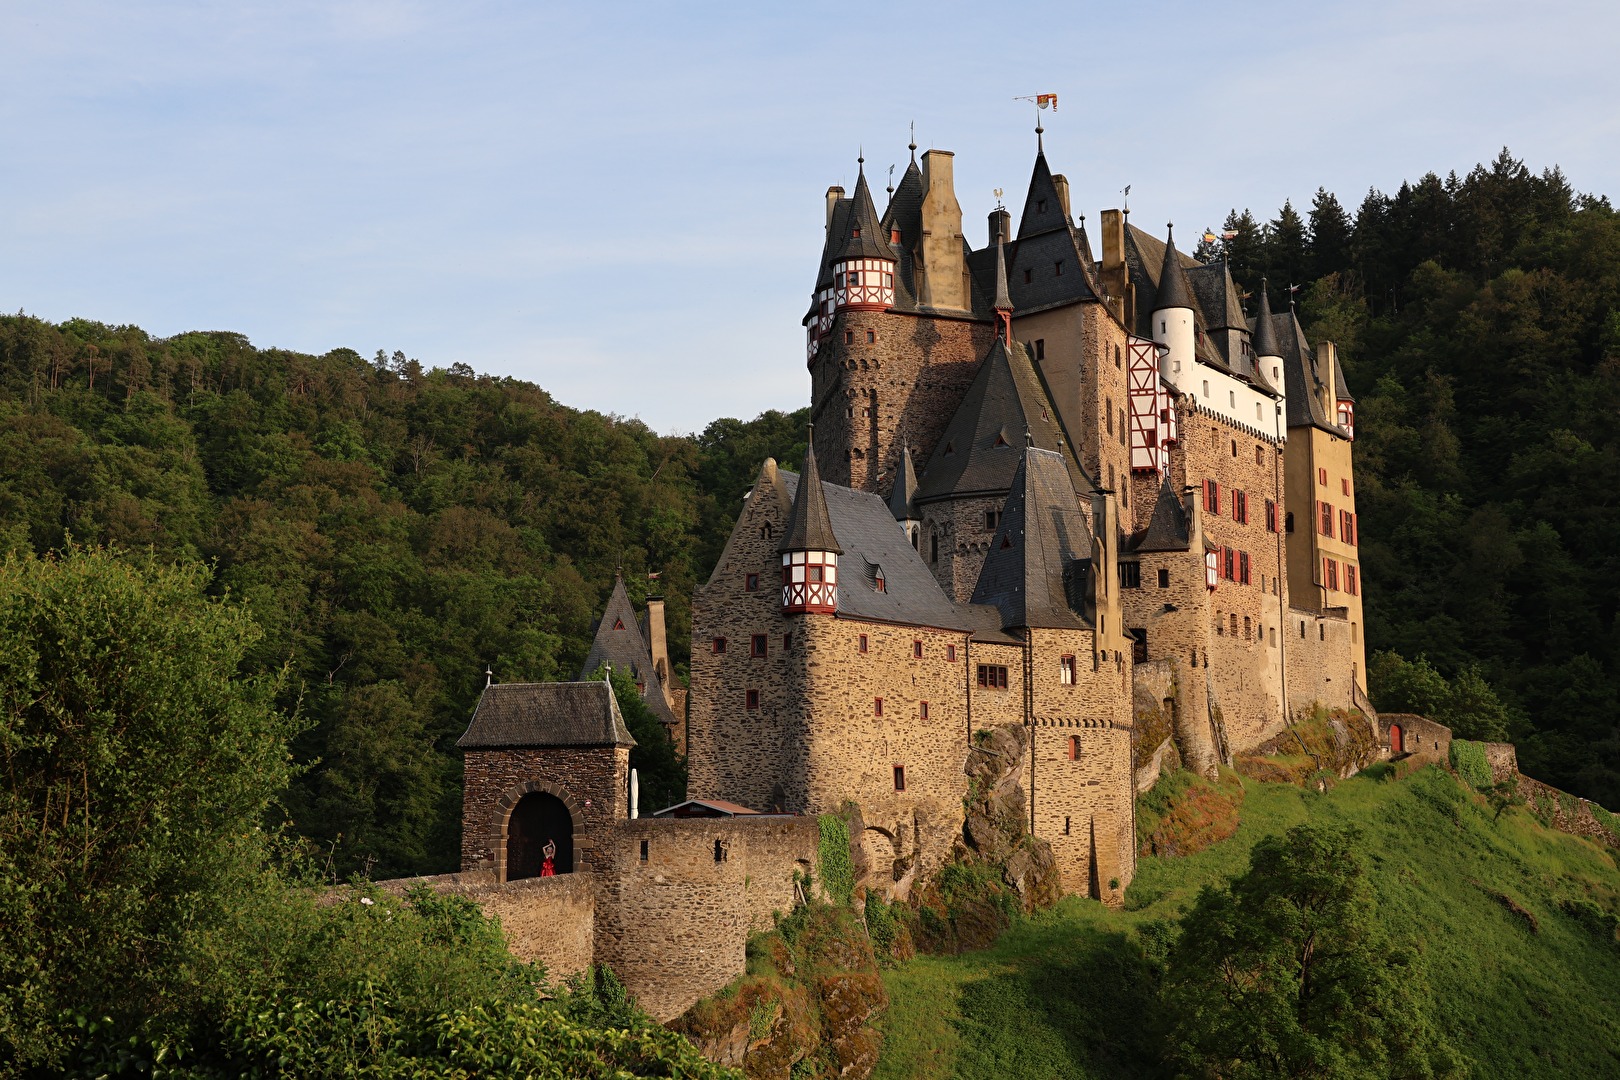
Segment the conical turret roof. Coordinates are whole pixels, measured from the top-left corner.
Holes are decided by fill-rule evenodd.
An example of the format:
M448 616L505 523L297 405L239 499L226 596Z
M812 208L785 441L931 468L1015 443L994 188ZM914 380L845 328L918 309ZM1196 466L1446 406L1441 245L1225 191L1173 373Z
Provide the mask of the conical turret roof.
M895 255L877 214L862 167L851 202L850 214L845 222L845 235L842 245L836 249L838 259L875 258L894 260Z
M807 446L804 468L801 475L785 534L779 548L779 552L810 551L824 551L843 554L832 528L814 454L813 426Z
M1269 301L1267 281L1263 278L1260 292L1258 317L1256 321L1252 346L1255 357L1279 357L1283 355L1274 327L1272 311Z
M1173 227L1167 234L1164 257L1158 284L1158 288L1154 311L1178 308L1191 310L1195 308L1192 291L1173 241Z
M1013 310L1013 305L1009 294L1005 260L1004 244L998 239L995 256L996 264L996 277L995 292L992 304L993 311L1001 312L1009 312Z
M1144 553L1188 550L1190 543L1190 531L1185 509L1167 477L1165 477L1160 486L1149 523L1137 540L1133 550Z
M912 457L909 451L909 445L903 445L901 463L890 494L889 507L897 521L919 520L919 516L912 503L918 484Z
M1038 151L1017 233L1018 239L1060 229L1067 229L1070 224L1048 163L1043 151Z

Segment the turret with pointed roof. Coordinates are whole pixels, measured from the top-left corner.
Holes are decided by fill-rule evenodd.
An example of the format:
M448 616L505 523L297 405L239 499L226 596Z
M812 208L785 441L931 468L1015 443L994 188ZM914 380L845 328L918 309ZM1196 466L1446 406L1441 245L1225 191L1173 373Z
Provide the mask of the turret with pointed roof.
M908 442L902 446L901 462L892 487L889 502L890 509L897 521L904 523L915 523L918 519L918 513L913 503L918 484L917 478Z
M832 613L837 611L837 566L842 550L833 531L814 453L814 433L812 425L807 442L805 462L782 541L779 546L783 571L782 607L785 613L817 612Z
M976 585L972 603L993 605L1001 612L1003 627L1088 628L1086 576L1093 553L1093 538L1086 514L1082 509L1061 455L1027 446L1022 452L997 532Z
M1258 358L1281 358L1283 354L1276 334L1268 292L1268 282L1263 277L1261 285L1258 314L1253 337L1253 353Z
M1192 290L1173 240L1173 224L1167 228L1164 258L1160 273L1154 312L1171 309L1186 309L1190 311L1194 308Z

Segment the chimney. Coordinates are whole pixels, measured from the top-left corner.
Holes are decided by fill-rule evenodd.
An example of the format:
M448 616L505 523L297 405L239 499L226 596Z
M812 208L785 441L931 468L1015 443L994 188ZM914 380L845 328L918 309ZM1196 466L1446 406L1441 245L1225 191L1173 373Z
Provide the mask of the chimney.
M918 248L924 285L919 291L932 307L965 310L969 307L967 268L963 257L962 214L953 187L954 155L949 151L929 150L923 154L922 171L925 192L921 209L921 236Z
M1320 381L1317 396L1323 415L1332 420L1336 415L1338 388L1338 379L1336 347L1332 341L1322 341L1317 344L1315 351L1315 365L1317 377Z
M845 193L843 187L834 185L828 188L826 194L826 220L823 229L830 229L832 219L836 203L844 197Z
M1134 325L1134 305L1125 258L1125 218L1119 209L1102 210L1102 257L1101 276L1103 286L1108 295L1110 308L1118 319L1129 329Z
M1066 220L1071 220L1070 197L1070 191L1068 182L1065 176L1061 174L1053 174L1052 180L1058 195L1061 210Z
M1010 231L1010 212L1003 207L999 206L988 215L989 231L989 246L994 247L999 241L1010 242L1012 238Z
M647 622L648 646L659 690L667 703L673 707L672 690L666 640L665 615L665 602L663 596L648 596L647 601Z

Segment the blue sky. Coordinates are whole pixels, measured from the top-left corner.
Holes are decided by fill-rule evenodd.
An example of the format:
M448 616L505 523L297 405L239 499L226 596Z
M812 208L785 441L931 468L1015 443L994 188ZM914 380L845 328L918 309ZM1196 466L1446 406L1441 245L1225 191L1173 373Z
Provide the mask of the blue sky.
M1620 195L1620 4L1564 2L1150 3L812 5L427 3L356 0L201 3L7 2L0 16L0 310L138 324L158 336L193 329L236 329L262 346L392 352L535 380L567 404L640 417L660 431L695 431L715 417L799 406L808 395L801 326L822 237L822 193L831 182L852 186L858 146L878 189L891 163L904 168L909 121L921 145L953 150L969 240L980 244L996 186L1017 212L1033 158L1032 109L1014 96L1055 90L1061 108L1046 118L1048 158L1071 179L1075 209L1092 217L1130 183L1133 220L1189 237L1236 206L1269 218L1286 197L1302 207L1324 185L1353 209L1368 188L1487 161L1505 144L1535 169L1559 163L1578 190Z

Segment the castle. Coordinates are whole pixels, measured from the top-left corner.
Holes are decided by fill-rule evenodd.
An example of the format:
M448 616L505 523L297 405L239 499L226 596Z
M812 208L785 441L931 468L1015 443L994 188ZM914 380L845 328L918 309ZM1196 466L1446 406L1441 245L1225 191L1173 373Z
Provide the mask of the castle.
M1101 259L1040 143L1018 228L1000 205L989 213L984 247L968 244L945 150L915 155L880 216L862 170L853 192L827 190L824 241L806 325L813 431L801 473L763 462L718 563L693 598L690 687L683 695L671 676L658 597L641 620L617 581L578 683L488 685L460 745L465 753L463 871L438 886L471 890L506 923L516 949L562 973L608 962L658 1017L673 1016L741 971L746 935L800 899L819 852L814 815L860 807L853 861L865 890L899 898L947 861L962 835L967 753L993 728L1015 724L1029 736L1021 772L1030 833L1050 845L1065 889L1117 905L1135 870L1134 802L1172 746L1185 765L1205 773L1280 732L1293 714L1319 703L1367 711L1353 472L1354 405L1330 342L1310 347L1292 311L1274 312L1264 286L1250 317L1224 263L1199 263L1110 209L1101 214ZM640 817L628 753L634 742L605 683L584 681L604 664L630 671L650 707L686 751L691 802Z
M1133 873L1135 769L1147 753L1133 731L1149 712L1168 720L1184 762L1202 772L1277 733L1294 709L1365 702L1353 473L1354 403L1329 342L1311 349L1292 311L1274 312L1264 287L1251 318L1224 262L1200 263L1111 210L1101 213L1101 259L1039 144L1020 220L998 205L977 250L966 239L948 151L916 154L879 215L862 168L853 192L827 190L824 246L806 320L813 436L801 475L764 463L717 567L694 595L688 752L692 795L809 814L858 802L867 828L859 843L875 874L867 886L898 894L947 858L961 824L962 758L978 730L1021 724L1033 735L1026 779L1031 833L1052 845L1067 890L1118 903Z

